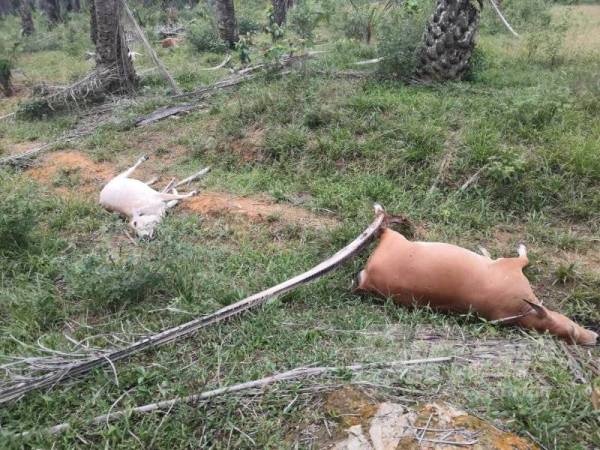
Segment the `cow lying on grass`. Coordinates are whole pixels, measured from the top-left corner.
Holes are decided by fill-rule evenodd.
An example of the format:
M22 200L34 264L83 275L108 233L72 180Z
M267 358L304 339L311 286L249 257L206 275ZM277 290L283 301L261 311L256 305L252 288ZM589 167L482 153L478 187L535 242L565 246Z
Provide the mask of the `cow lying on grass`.
M133 166L110 180L100 193L100 204L107 210L119 213L129 219L129 224L139 237L152 238L156 226L163 218L167 210L176 205L178 201L196 195L196 190L185 194L178 194L175 188L198 178L209 172L207 167L196 174L174 185L171 183L161 192L152 189L149 184L129 177L141 163L147 160L148 156L142 156Z
M460 247L444 243L412 242L393 230L387 228L382 231L379 244L369 259L365 268L361 271L357 280L356 291L371 292L386 298L392 298L396 303L407 306L418 305L428 305L435 310L460 313L475 312L487 320L501 322L510 322L522 327L553 334L571 343L586 345L595 345L598 334L581 327L563 315L545 308L536 297L522 270L528 263L526 248L520 245L517 258L502 258L493 260L484 249L483 256Z

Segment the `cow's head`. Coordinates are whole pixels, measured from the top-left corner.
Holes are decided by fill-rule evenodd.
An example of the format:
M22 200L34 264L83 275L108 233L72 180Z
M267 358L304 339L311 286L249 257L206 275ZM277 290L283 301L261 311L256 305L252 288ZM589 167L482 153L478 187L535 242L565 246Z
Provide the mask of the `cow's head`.
M145 213L142 211L136 210L133 215L129 223L130 227L134 230L138 237L143 238L152 239L156 225L162 220L162 214L150 213Z

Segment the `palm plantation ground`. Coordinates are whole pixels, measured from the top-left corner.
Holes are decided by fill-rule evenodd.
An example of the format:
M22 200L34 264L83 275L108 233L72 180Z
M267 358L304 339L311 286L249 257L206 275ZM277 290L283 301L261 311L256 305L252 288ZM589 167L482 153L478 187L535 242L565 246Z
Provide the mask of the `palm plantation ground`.
M134 63L143 80L137 97L108 99L104 106L71 110L34 118L13 116L0 120L0 157L53 141L73 128L93 129L91 134L57 145L29 165L0 170L0 353L5 357L38 353L39 345L70 352L75 351L67 336L95 347L116 346L213 311L310 268L349 242L372 220L372 203L379 202L390 212L405 214L415 224L415 239L448 241L471 249L484 245L494 257L513 256L520 241L528 245L531 264L525 271L544 303L598 332L600 324L600 5L552 6L550 24L540 25L526 10L509 18L522 37L515 39L485 10L472 72L466 81L425 86L396 80L374 66L354 66L353 62L376 57L386 35L370 45L345 36L352 10L320 22L309 46L324 51L283 74L270 70L235 88L212 95L200 110L143 127L133 127L134 119L174 101L144 54ZM343 433L343 417L327 406L330 393L350 384L377 398L392 398L411 407L433 400L446 401L549 448L599 448L599 417L590 399L590 382L599 375L599 348L566 348L551 337L490 324L474 316L453 316L396 307L390 302L349 293L353 276L364 264L368 250L340 270L240 318L208 328L188 339L139 355L77 381L30 394L0 408L0 439L2 448L55 448L320 447ZM101 209L96 200L104 182L133 163L142 153L151 156L138 173L143 180L159 174L163 186L173 177L182 178L207 165L212 166L198 197L177 207L160 227L154 241L130 241L124 220ZM61 85L77 80L90 71L87 16L83 13L48 32L35 16L38 31L14 51L14 97L1 100L0 115L10 114L25 103L35 84ZM183 404L166 411L123 418L111 424L91 425L86 421L111 409L122 409L255 379L303 365L335 366L451 355L460 356L452 363L389 372L377 370L283 383L249 395L227 395L203 404ZM223 61L223 53L198 52L189 39L179 47L157 50L181 87L187 91L228 76L228 68L202 71ZM20 27L15 17L1 21L3 48L9 48ZM257 1L240 7L239 16L261 23L266 5ZM252 59L260 63L271 38L259 33L250 47ZM53 437L42 430L67 420L72 429ZM152 16L148 13L146 31L152 36ZM34 431L26 440L14 433ZM232 64L240 65L237 50Z

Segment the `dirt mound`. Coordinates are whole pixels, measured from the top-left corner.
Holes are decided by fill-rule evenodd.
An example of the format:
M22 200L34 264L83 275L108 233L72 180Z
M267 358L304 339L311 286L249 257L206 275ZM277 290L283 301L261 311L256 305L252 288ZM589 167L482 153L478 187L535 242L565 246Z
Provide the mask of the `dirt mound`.
M115 171L113 167L104 163L95 163L82 153L78 151L69 151L50 152L39 159L35 166L26 173L40 183L49 186L54 186L58 191L99 192L99 187L115 175Z
M540 448L533 443L514 434L503 431L491 424L445 403L435 403L427 404L417 409L412 409L396 403L385 402L379 404L369 423L356 424L346 429L347 437L327 447L337 450L390 450L398 448L411 449L449 450L469 448L477 450L490 449L534 450ZM357 415L362 411L355 411Z
M184 208L203 214L214 215L233 214L247 217L251 220L259 222L279 221L315 227L334 227L339 223L332 217L320 216L301 208L288 205L275 203L267 198L245 197L237 197L228 193L208 192L203 192L194 198L181 203Z

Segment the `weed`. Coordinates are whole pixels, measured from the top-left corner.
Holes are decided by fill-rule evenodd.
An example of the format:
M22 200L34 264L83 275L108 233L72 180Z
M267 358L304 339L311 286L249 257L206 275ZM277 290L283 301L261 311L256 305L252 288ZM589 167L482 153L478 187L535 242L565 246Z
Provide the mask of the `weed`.
M421 45L423 30L431 10L429 2L425 2L416 7L408 8L409 2L404 7L391 9L382 19L377 34L378 47L377 49L379 56L383 58L380 64L380 71L387 77L408 79L414 72L416 65L416 51Z
M249 17L244 16L240 16L238 20L238 27L240 35L255 34L259 32L261 27L259 23L253 19Z
M4 194L0 200L0 255L5 255L16 252L21 252L25 250L30 246L32 233L36 226L36 208L40 206L39 202L31 201L30 198L36 198L36 190L32 184L24 183L16 183L15 177L0 171L0 185Z
M198 52L206 52L206 51L218 53L222 53L226 51L227 47L226 43L220 38L215 25L207 21L198 21L198 20L189 24L187 30L187 38L192 47Z
M301 38L309 41L313 41L315 31L322 17L322 13L321 12L313 1L314 0L300 0L294 8L289 11L288 18L288 27L293 31Z
M82 258L69 267L65 274L67 296L71 299L83 302L90 309L96 312L105 311L113 311L143 302L157 293L161 285L163 278L162 272L143 259L125 258L116 259L92 254Z

